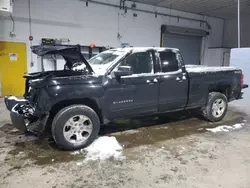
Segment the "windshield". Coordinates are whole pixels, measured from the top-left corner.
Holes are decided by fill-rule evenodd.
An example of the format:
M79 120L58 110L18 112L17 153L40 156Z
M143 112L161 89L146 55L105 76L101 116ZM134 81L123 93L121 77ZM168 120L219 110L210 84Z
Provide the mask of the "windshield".
M108 52L104 52L97 55L93 57L88 61L90 65L104 65L109 63L115 60L119 55L120 54L114 53L117 51L106 51Z
M107 50L95 56L88 60L88 62L96 74L105 74L107 70L110 66L111 65L116 62L120 59L125 55L125 53L124 51L112 50ZM79 65L73 68L75 69L72 70L77 70L84 69L85 67L85 65Z

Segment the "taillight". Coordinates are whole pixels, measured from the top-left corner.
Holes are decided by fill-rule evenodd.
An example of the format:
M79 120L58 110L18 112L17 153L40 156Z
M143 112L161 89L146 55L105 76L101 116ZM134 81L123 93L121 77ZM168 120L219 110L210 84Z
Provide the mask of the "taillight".
M242 88L244 84L244 74L241 74L240 84Z

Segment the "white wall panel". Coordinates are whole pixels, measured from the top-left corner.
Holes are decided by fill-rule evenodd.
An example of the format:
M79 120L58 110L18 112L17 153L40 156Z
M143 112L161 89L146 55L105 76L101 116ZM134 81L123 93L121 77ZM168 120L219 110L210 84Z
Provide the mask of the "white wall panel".
M206 63L206 65L211 66L229 66L229 61L228 56L230 56L230 49L220 48L211 48L213 49L208 49L205 55Z
M32 27L32 34L34 38L33 44L39 44L41 37L58 38L68 38L71 40L71 44L80 44L87 45L94 42L97 45L108 45L114 47L119 47L121 42L127 42L131 45L136 46L160 46L160 28L162 24L171 25L201 29L205 27L198 22L188 21L179 19L161 16L156 17L152 14L137 12L138 17L133 17L133 11L129 9L127 15L121 16L122 11L116 8L93 4L90 2L87 8L84 2L77 0L32 0L31 3ZM34 67L30 67L31 58L30 54L28 37L29 35L28 12L28 0L19 0L14 2L14 8L13 13L16 23L15 27L16 37L12 38L8 35L12 28L12 23L9 17L3 16L0 15L0 40L17 41L22 41L27 42L28 64L28 68L29 72L39 71L40 69L36 62ZM137 4L137 8L165 13L198 19L206 19L212 27L210 35L203 40L203 46L206 50L209 47L219 47L222 45L223 25L224 20L209 17L207 18L195 14L161 8L142 4ZM120 13L120 33L122 37L119 41L117 37L118 29L118 13ZM118 4L118 1L114 0L106 0L106 2ZM35 62L36 57L33 57Z

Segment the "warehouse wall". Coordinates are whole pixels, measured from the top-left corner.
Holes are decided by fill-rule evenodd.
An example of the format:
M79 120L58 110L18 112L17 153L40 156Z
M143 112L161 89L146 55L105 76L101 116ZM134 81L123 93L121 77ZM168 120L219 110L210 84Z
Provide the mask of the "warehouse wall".
M225 22L224 31L224 35L223 46L233 48L237 47L237 26L237 18L229 20L227 20ZM241 46L244 47L250 47L250 39L249 35L250 31L249 16L249 15L247 16L242 16L241 21Z
M87 44L94 43L97 45L108 45L114 47L118 47L122 42L126 42L134 46L160 46L160 26L163 24L180 26L194 28L206 28L203 24L196 22L167 17L159 16L156 18L152 14L137 12L138 17L133 17L133 11L129 9L127 15L122 15L123 12L116 8L93 4L90 2L87 8L84 1L77 0L31 0L32 29L32 34L34 38L33 44L39 44L42 37L59 38L69 38L72 44ZM20 0L14 2L14 13L16 38L10 37L9 33L12 29L12 22L7 14L0 16L0 40L17 41L22 41L27 42L28 58L28 68L29 72L39 71L40 67L36 64L31 68L31 60L36 61L36 57L31 57L29 47L29 43L28 39L29 33L28 10L28 0ZM165 13L198 19L206 19L212 27L210 31L210 35L204 39L203 44L204 49L211 47L218 47L222 46L223 30L223 20L209 17L204 17L199 15L162 8L157 8L152 6L141 4L137 4L137 8ZM120 1L114 0L106 0L106 2L117 4ZM122 37L120 40L117 38L118 28ZM202 50L203 54L207 50ZM118 13L120 15L118 20Z

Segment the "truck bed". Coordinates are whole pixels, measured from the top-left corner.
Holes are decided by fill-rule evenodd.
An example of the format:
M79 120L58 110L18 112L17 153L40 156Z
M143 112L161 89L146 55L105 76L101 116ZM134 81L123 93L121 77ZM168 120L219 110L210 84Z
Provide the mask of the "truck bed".
M239 96L241 92L242 87L241 89L240 83L242 70L234 67L212 67L197 65L186 65L186 70L188 74L189 78L189 96L188 107L192 107L197 105L199 106L206 103L208 97L208 93L212 91L216 91L220 90L227 95L229 101L233 100ZM227 90L222 88L230 88L230 90L226 91Z
M240 71L240 69L235 67L212 67L200 65L186 65L186 69L188 73L197 73L202 72L200 73L209 72L214 72L229 71Z

